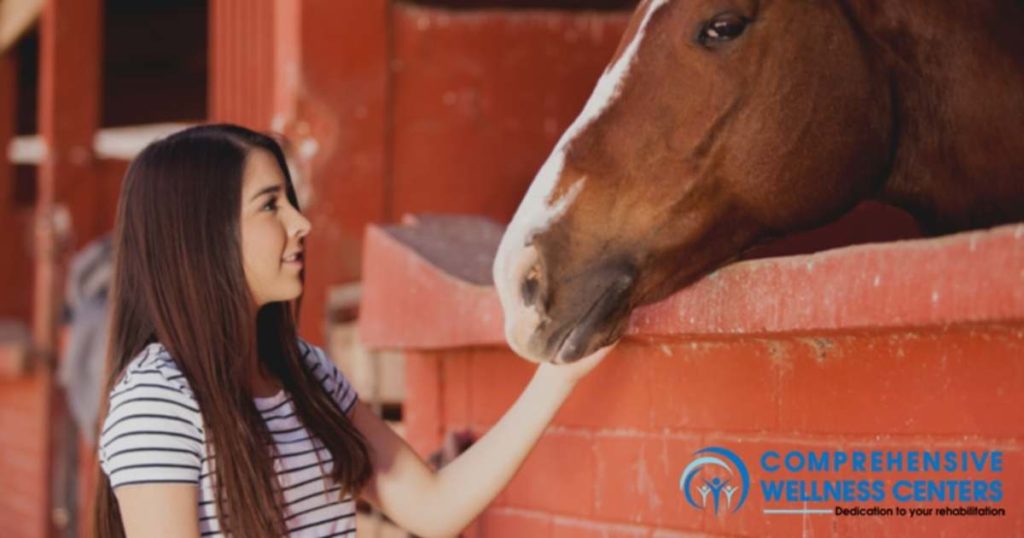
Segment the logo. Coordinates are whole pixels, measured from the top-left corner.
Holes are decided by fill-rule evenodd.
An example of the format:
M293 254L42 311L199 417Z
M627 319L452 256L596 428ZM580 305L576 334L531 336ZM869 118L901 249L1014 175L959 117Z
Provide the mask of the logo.
M679 488L684 492L687 502L697 510L706 510L710 501L713 506L714 513L718 514L720 509L735 512L744 504L749 491L750 479L746 466L738 456L725 448L717 447L706 447L694 453L696 457L684 470L680 478ZM695 490L699 496L699 504L693 494Z

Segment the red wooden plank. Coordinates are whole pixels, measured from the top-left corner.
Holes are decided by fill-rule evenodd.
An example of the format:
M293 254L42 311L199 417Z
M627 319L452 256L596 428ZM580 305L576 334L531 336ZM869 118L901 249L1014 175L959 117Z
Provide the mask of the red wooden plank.
M492 288L469 283L452 277L409 249L383 228L374 226L368 229L364 263L363 296L360 312L359 327L361 338L368 346L406 348L437 348L502 342L501 313L497 297Z
M787 335L701 339L668 338L628 340L578 385L554 418L549 429L506 489L481 516L484 522L510 508L592 529L619 524L730 536L794 536L809 529L826 534L839 527L842 536L932 536L944 533L959 536L1015 536L1024 520L1013 501L1024 494L1024 404L1024 365L1020 360L1024 337L1021 329L986 326L912 332L876 331L824 338ZM689 508L679 489L679 475L700 447L724 446L746 461L754 485L763 479L858 480L900 480L1002 480L1002 502L924 502L931 507L979 504L1006 508L1006 517L890 518L776 517L762 513L764 508L790 507L784 502L765 503L756 484L743 510L719 516ZM449 372L449 364L472 371L471 377L445 375L438 398L436 377L410 376L406 410L430 410L431 431L450 431L468 426L485 433L513 403L536 368L504 348L453 347L445 350L407 352L407 360ZM1003 451L1004 471L971 473L857 472L769 474L760 465L760 455L769 449L784 454L790 451ZM513 536L526 535L536 527L531 522L505 519L501 530ZM809 507L833 508L833 504L812 503ZM889 494L880 505L894 506ZM847 507L873 503L835 503ZM464 406L469 405L470 421L467 425ZM687 535L667 532L653 536Z
M937 238L855 246L808 255L755 260L729 265L662 302L637 309L631 319L628 336L737 335L932 327L982 323L1021 323L1024 319L1024 223ZM369 346L408 348L445 348L463 345L503 344L502 315L492 288L479 287L452 277L427 260L430 253L420 253L395 239L385 228L369 232L360 324L362 338ZM479 252L464 252L465 259L479 258Z
M98 228L96 170L92 147L99 120L101 53L101 23L102 3L98 0L47 0L41 22L40 72L38 126L49 153L39 166L34 244L36 248L33 315L33 350L40 367L36 375L40 378L46 401L41 422L47 425L47 449L43 455L46 471L43 476L40 516L49 536L62 536L69 525L74 524L75 492L68 482L77 468L77 461L73 459L75 439L61 388L54 381L55 358L58 350L57 322L62 298L63 267L68 247L72 245L70 234L73 225L76 246L81 246L104 230Z

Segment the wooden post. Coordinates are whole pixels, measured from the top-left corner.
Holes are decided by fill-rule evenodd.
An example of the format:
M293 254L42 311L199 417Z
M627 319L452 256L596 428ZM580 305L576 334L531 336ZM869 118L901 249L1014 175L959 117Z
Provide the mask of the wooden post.
M16 62L13 50L0 52L0 219L6 223L10 217L13 207L13 192L14 168L7 157L6 153L14 134L15 129L16 69ZM5 242L8 240L5 233Z
M231 122L284 134L291 144L293 162L299 172L299 191L312 193L302 208L313 223L314 230L307 243L313 255L308 260L300 330L305 337L318 344L325 344L328 287L359 279L362 237L365 225L389 219L389 179L390 5L390 0L279 0L258 3L247 0L210 0L210 120Z
M356 281L360 279L363 236L367 224L390 220L391 190L392 53L391 48L392 2L388 0L319 0L302 2L298 20L301 85L294 86L295 114L284 125L292 125L291 132L308 164L308 181L314 196L304 209L314 226L307 243L311 255L306 270L306 292L304 296L301 329L309 340L322 344L326 341L327 290L332 286Z
M72 227L76 227L80 241L95 236L96 187L93 142L99 123L101 48L101 0L46 0L41 21L40 70L38 125L47 153L39 167L35 219L35 273L33 309L33 352L48 395L49 442L46 457L48 462L46 526L50 537L63 536L75 526L76 489L72 481L77 468L75 431L67 411L63 391L54 378L59 353L58 332L63 294L63 266L69 247L73 247Z
M271 121L275 65L275 32L274 15L278 2L242 0L211 0L209 10L209 116L212 121L236 123L257 130L269 130Z

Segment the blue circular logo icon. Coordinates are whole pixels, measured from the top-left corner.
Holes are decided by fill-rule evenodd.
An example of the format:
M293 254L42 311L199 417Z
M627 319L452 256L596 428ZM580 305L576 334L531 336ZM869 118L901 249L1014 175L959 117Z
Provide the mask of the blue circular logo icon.
M721 510L735 512L743 505L748 495L750 479L746 466L736 454L729 450L719 447L706 447L694 453L696 457L684 470L680 478L679 488L684 492L687 502L697 510L706 510L710 504L716 514ZM721 469L715 475L713 469Z

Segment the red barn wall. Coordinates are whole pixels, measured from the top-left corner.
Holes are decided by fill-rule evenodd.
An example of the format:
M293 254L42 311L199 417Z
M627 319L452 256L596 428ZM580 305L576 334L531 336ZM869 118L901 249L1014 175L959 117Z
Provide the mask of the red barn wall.
M635 311L625 340L570 396L508 487L467 531L468 536L590 537L747 536L1018 536L1024 529L1024 380L1024 228L1024 224L930 240L849 247L811 255L749 261L729 266L662 302ZM493 426L526 386L536 366L515 356L503 343L500 311L493 289L465 282L443 270L430 251L405 240L418 227L374 228L368 234L360 334L371 347L405 350L407 365L407 437L422 456L437 450L447 433L468 429L480 436ZM1002 502L907 503L904 507L979 505L1005 508L1004 517L837 517L833 515L767 515L762 509L790 507L764 502L757 487L759 455L767 451L937 450L1003 451L1004 469L996 473L879 473L889 489L896 480L1002 480ZM741 511L717 516L689 507L679 489L680 474L698 448L723 445L741 457L754 477L750 496ZM472 264L487 251L462 247L457 236L433 236L458 256L444 264ZM863 473L843 472L810 478L861 480ZM836 503L813 503L811 507L833 509ZM842 504L899 506L890 502Z

